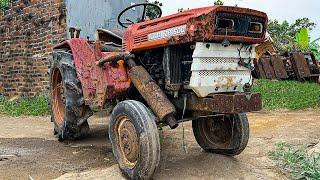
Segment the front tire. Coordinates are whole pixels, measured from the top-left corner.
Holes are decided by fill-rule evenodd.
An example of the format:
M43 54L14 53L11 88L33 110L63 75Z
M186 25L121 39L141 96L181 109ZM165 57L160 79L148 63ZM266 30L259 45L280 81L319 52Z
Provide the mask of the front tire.
M232 115L228 115L212 117L208 117L195 120L192 123L193 130L195 138L199 145L206 151L212 153L222 154L226 155L233 156L240 154L246 147L248 142L249 136L249 123L246 114L236 114Z
M151 111L143 104L137 101L130 100L121 102L115 107L111 115L109 127L109 136L112 146L114 155L117 160L122 173L129 179L147 179L151 178L159 163L160 157L160 144L158 130L155 121L155 117Z
M53 52L53 58L51 63L50 74L50 83L51 103L50 101L52 115L51 119L54 124L54 134L57 135L60 141L68 139L76 139L84 136L88 133L89 129L89 125L87 119L92 115L92 111L84 103L82 89L80 80L77 77L75 66L74 66L72 54L71 54L64 50L57 50Z

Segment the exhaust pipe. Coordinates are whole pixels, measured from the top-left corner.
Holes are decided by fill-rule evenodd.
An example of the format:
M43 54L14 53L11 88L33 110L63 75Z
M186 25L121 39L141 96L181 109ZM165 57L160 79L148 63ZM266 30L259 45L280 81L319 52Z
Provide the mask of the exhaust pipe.
M169 100L162 90L152 78L145 68L141 66L137 66L133 60L129 59L128 61L127 59L127 65L128 65L130 69L128 73L129 77L134 85L146 101L150 107L160 119L160 122L164 122L168 124L172 130L178 127L178 125L177 121L174 117L176 113L176 110L174 106Z

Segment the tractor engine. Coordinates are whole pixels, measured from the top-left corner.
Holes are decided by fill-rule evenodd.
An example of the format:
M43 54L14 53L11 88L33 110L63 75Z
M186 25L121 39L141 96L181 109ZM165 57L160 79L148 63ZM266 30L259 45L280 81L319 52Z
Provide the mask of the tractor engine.
M220 43L197 43L195 44L187 44L167 47L163 49L159 49L155 51L151 51L145 54L137 56L142 65L146 68L153 78L155 80L169 93L178 96L179 92L191 90L199 97L205 97L219 93L242 92L249 92L253 81L251 75L251 71L253 68L253 60L255 56L255 50L253 45L231 45L227 47L223 47Z

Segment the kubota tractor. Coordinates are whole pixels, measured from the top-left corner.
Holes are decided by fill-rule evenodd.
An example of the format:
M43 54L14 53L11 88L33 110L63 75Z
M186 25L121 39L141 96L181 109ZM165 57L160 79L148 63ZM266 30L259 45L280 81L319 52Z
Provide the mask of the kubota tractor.
M236 7L216 6L194 9L161 18L161 9L157 5L146 3L130 6L120 13L118 20L120 25L126 28L124 32L102 29L97 30L94 43L77 36L57 45L54 50L50 73L51 81L51 98L52 120L54 124L54 132L60 140L80 138L87 133L89 129L87 119L96 111L104 109L112 110L109 127L109 137L112 144L113 152L124 175L132 179L147 179L152 176L159 162L160 156L160 144L157 126L169 125L173 130L181 122L191 120L195 138L199 145L207 152L233 156L241 153L247 145L249 136L249 123L245 113L262 109L261 96L250 92L253 82L251 74L256 44L263 43L268 20L265 13L249 9ZM125 17L126 12L138 9L143 9L140 17ZM150 9L155 14L155 18L148 17Z

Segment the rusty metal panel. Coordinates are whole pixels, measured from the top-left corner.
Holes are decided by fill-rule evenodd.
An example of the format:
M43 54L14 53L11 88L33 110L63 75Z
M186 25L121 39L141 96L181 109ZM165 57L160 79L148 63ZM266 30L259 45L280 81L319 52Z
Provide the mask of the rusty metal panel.
M188 95L186 108L187 110L198 111L209 112L229 114L245 113L247 112L258 111L262 109L262 100L261 95L256 93L252 93L246 94L247 93L243 93L241 94L228 95L226 94L218 94L214 95L210 98L200 98L195 95L191 94ZM183 98L178 98L180 99L173 100L173 102L177 108L183 108Z
M109 56L113 56L119 54L118 52L107 52L101 53L98 48L93 48L85 39L81 38L74 38L66 41L54 48L58 50L60 46L61 47L69 46L72 52L73 58L77 73L77 76L81 82L85 104L87 105L91 105L97 108L102 108L107 98L108 99L113 99L121 95L127 91L131 84L130 80L128 79L127 70L125 66L123 61L118 61L116 67L111 64L105 64L103 68L96 65L96 61L104 57Z
M293 53L291 56L291 60L292 66L297 78L300 79L306 78L311 76L311 73L307 62L303 54L297 53Z
M287 73L281 56L277 55L272 55L271 58L271 63L273 67L275 74L276 78L281 79L286 79L288 78L288 74Z
M261 79L265 79L266 78L263 68L262 64L260 60L254 59L254 63L255 69L254 71L257 76L257 78Z
M118 14L124 9L131 5L141 3L146 1L143 0L64 0L66 5L67 13L67 28L73 27L81 29L81 37L88 38L91 40L94 40L94 36L96 29L100 28L109 29L122 29L122 27L118 25L117 18ZM140 9L136 8L135 10L130 11L127 13L128 17L137 17L142 13Z
M260 60L262 64L266 78L267 79L275 79L276 77L275 72L274 74L274 70L271 63L271 58L269 57L262 57Z

